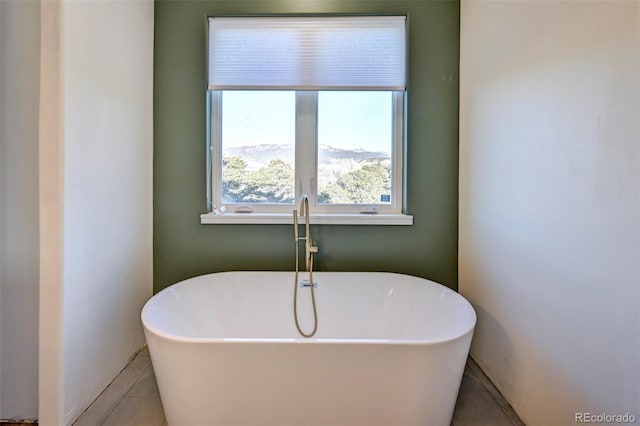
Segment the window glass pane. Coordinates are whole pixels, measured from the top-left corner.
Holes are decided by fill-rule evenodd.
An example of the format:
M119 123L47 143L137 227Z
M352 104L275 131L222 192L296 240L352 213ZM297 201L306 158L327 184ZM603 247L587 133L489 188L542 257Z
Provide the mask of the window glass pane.
M293 204L294 198L295 126L295 91L222 91L221 137L222 149L222 203L254 203Z
M361 91L346 92L342 91L329 92L323 91L318 94L318 203L327 204L376 204L387 205L391 203L391 159L393 132L392 92L386 91L367 92Z

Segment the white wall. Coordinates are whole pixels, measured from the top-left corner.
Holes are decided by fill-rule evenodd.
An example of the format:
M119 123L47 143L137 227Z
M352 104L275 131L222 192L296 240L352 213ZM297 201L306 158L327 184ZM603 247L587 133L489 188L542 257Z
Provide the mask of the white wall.
M38 227L38 112L39 90L40 24L40 4L36 1L15 1L1 0L0 5L0 245L0 418L33 419L37 417L38 397L38 288L39 284Z
M41 307L53 320L54 325L41 323L49 332L41 335L40 425L71 424L145 343L139 315L143 305L152 294L152 144L153 2L149 0L127 1L79 1L43 2L43 30L47 24L49 48L59 56L47 64L55 81L58 72L59 89L50 93L49 101L42 112L41 121L53 127L52 133L41 133L41 152L50 148L51 161L40 165L51 178L47 192L51 206L59 212L58 233L48 228L48 240L42 244L51 273L42 280L53 301ZM59 46L49 40L58 38ZM59 134L58 142L51 134Z
M2 118L4 109L2 99L3 99L2 90L3 61L4 49L2 45L3 24L2 26L3 7L0 3L0 179L3 170L2 163L2 145L4 140L3 131ZM2 260L2 219L2 198L1 179L0 181L0 359L2 356L2 320L1 322L2 314ZM0 360L0 419L3 419L2 412L2 366Z
M461 12L460 200L459 290L477 308L478 322L471 353L528 425L574 424L576 412L632 414L640 421L640 83L640 3L633 1L543 2L462 1Z
M0 179L3 170L2 163L2 145L4 140L3 131L2 118L3 114L2 91L3 60L4 50L2 46L2 30L3 26L2 24L3 8L0 3ZM2 260L2 200L2 195L1 182L0 184L0 359L2 356L2 324L1 320L2 316ZM2 364L0 360L0 419L3 419L2 412Z
M65 147L64 164L64 326L63 330L64 354L65 423L74 420L126 364L135 351L144 345L140 316L141 308L152 293L152 101L153 3L149 1L74 2L66 2L63 7L62 30Z
M149 1L56 1L0 0L0 295L0 418L31 419L39 417L42 425L67 424L74 420L116 375L144 342L139 317L140 309L152 291L152 95L153 3Z
M63 346L62 337L63 307L63 276L62 272L63 246L63 188L62 184L63 170L62 89L60 60L60 0L49 0L41 3L41 44L40 79L39 132L39 216L40 232L39 339L38 343L39 357L39 378L38 413L39 425L63 425L64 388L62 383L63 371Z

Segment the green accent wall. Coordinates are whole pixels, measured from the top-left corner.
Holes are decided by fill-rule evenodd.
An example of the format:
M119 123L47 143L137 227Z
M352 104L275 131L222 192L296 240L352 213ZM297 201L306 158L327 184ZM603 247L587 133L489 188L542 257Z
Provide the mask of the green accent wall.
M206 211L205 145L206 43L206 16L213 15L312 13L368 13L407 14L409 25L409 56L407 155L407 213L414 215L414 226L374 226L312 225L311 232L320 249L314 265L321 271L390 271L422 276L457 290L458 144L459 71L459 28L460 6L458 1L293 0L289 1L260 0L160 1L155 2L154 104L154 292L181 280L210 272L237 270L294 270L293 230L291 225L200 225L200 214Z

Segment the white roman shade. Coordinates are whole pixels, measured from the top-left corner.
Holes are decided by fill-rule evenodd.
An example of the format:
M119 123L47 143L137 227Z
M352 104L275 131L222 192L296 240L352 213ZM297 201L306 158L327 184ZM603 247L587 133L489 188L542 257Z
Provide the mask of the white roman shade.
M404 16L343 16L337 17L219 17L209 18L208 90L253 89L324 90L404 90L406 85L406 33Z

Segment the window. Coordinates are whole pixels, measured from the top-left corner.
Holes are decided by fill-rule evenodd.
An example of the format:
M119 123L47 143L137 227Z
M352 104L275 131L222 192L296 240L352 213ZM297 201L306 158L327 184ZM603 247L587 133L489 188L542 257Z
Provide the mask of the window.
M218 212L223 205L227 213L242 212L291 214L302 194L308 194L312 213L328 214L383 213L402 214L402 183L405 71L405 17L277 17L209 18L209 85L208 98L210 155L208 165L208 199L210 210Z

